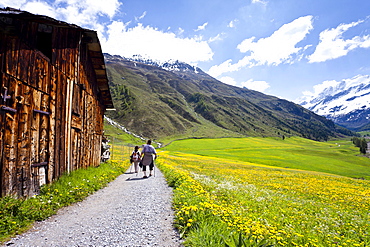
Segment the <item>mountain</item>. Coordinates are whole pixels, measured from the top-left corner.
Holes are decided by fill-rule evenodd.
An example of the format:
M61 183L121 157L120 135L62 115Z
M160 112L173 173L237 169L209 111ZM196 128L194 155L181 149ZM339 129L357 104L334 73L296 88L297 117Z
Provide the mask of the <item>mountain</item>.
M192 137L255 136L286 136L295 135L317 140L326 140L329 138L352 134L347 130L336 125L331 121L308 110L294 103L258 92L225 84L208 75L200 69L178 61L160 63L138 57L128 59L115 55L105 54L106 67L113 99L116 111L107 113L108 117L119 123L132 132L144 137L155 139L168 139Z
M176 72L174 71L181 72L191 72L195 73L202 72L198 67L189 65L189 64L182 62L178 60L170 60L163 62L156 60L145 58L140 55L135 55L131 58L126 58L127 60L135 62L139 62L145 64L154 66L159 67L165 70Z
M358 75L358 76L338 82L334 81L330 82L328 86L324 87L316 96L306 96L300 100L299 104L308 109L320 115L332 120L339 125L354 131L370 130L370 76L366 75L367 76Z

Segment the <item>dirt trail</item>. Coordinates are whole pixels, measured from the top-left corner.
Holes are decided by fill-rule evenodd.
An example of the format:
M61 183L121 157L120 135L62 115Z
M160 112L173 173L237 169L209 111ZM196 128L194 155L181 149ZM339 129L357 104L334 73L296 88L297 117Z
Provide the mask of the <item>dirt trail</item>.
M142 180L142 173L138 175L126 173L120 176L106 187L98 191L81 202L59 210L57 214L42 222L37 222L31 230L24 234L20 235L5 243L5 246L99 246L151 246L172 247L181 246L181 242L177 233L172 226L173 218L173 212L171 208L172 189L166 183L162 173L157 168L154 176Z

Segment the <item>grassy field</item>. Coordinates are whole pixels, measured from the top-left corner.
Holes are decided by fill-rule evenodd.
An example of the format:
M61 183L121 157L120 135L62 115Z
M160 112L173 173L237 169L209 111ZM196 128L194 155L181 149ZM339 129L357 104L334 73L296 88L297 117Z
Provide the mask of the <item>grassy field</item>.
M350 141L340 141L328 143L321 143L299 138L289 138L284 140L271 138L243 138L229 139L218 139L186 140L173 142L161 152L157 164L164 173L170 185L174 187L174 207L176 211L176 223L182 235L186 237L185 246L370 246L370 180L370 159L358 156L359 152Z
M317 142L310 140L297 137L286 138L285 140L277 138L234 138L212 139L191 139L180 141L176 141L164 149L173 152L202 155L203 156L247 162L259 165L264 165L303 170L324 172L334 174L356 178L370 179L370 160L360 155L359 149L354 146L351 141L346 140L327 142Z

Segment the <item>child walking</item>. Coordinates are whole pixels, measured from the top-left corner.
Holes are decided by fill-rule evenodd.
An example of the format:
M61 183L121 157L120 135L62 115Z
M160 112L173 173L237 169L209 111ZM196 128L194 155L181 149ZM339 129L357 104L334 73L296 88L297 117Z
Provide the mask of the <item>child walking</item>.
M134 165L135 173L138 173L138 167L141 160L141 154L139 150L139 147L137 146L135 146L134 150L131 155L130 158L131 156L131 161Z

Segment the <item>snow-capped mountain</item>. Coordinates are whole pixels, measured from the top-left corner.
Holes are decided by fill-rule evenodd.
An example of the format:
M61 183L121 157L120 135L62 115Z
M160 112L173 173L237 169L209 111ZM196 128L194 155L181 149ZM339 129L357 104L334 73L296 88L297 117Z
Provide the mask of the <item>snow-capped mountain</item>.
M306 95L300 99L298 103L304 107L316 113L334 121L336 123L352 130L359 130L363 126L367 125L370 121L370 75L358 75L358 76L340 81L327 81L322 84L315 86L315 93L306 93Z
M172 71L191 72L197 73L201 72L200 68L188 64L180 61L178 60L169 60L164 62L157 60L146 58L140 55L135 55L130 58L125 58L128 60L143 63L145 64L159 67L168 71Z

